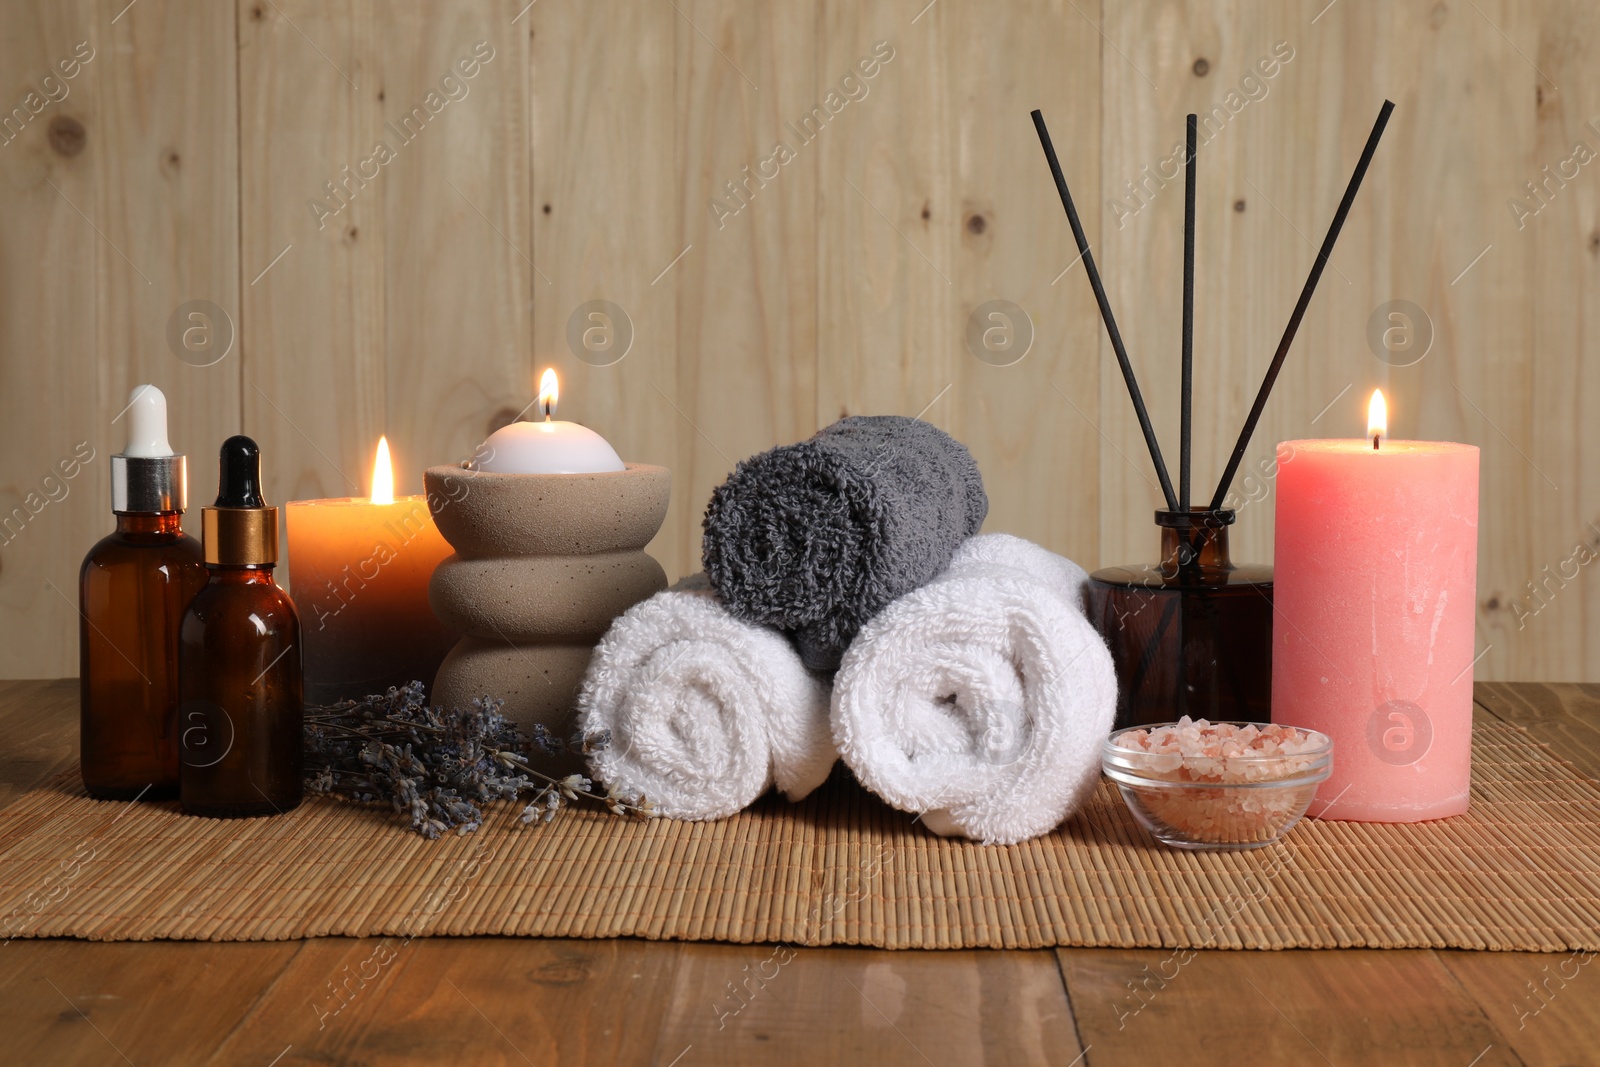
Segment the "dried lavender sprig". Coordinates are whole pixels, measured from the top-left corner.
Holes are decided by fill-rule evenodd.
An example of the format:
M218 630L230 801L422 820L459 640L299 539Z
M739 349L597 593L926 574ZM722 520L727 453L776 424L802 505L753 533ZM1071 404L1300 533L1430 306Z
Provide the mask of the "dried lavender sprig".
M335 794L364 804L388 801L397 812L410 812L412 828L432 839L448 828L466 834L481 825L483 803L533 794L533 801L523 809L522 821L550 820L566 801L585 799L604 805L615 814L649 818L656 814L646 798L594 793L590 779L576 773L559 779L530 764L530 746L549 756L570 749L585 753L601 749L610 741L606 734L594 734L564 742L537 726L532 739L523 736L502 713L503 702L489 698L475 699L469 709L446 709L427 706L420 681L366 699L307 709L305 733L307 787L313 792Z
M618 814L654 811L643 797L637 804L610 791L603 797L592 792L590 780L581 775L569 775L560 780L533 767L516 751L491 747L484 748L486 752L543 780L550 787L558 787L572 799L582 796L604 803ZM569 741L554 739L538 746L548 755L572 749L587 754L603 750L610 742L610 731L597 731ZM381 735L384 731L376 730L368 732L354 731L336 721L337 705L332 714L319 709L315 717L317 725L342 729L356 737L370 738ZM382 720L415 729L443 733L441 728L387 716ZM548 739L548 733L542 725L536 725L535 731ZM314 716L308 713L308 720Z

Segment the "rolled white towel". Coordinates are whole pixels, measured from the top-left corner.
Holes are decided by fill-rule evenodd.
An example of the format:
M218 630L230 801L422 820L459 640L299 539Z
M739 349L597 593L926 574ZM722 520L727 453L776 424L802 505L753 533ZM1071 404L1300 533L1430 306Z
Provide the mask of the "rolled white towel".
M1116 680L1109 651L1080 608L1086 575L1076 564L1027 541L1005 534L969 538L940 577L890 604L863 628L848 650L834 682L831 718L835 742L844 761L866 787L900 810L918 812L931 831L999 844L1014 843L1045 833L1061 823L1093 790L1100 775L1100 746L1112 727L1116 706Z
M623 793L643 794L663 816L701 821L729 816L747 807L775 783L792 801L802 799L825 780L837 758L829 727L829 685L804 668L792 644L776 630L734 620L699 574L634 606L614 622L594 652L579 698L581 731L609 730L612 742L589 759L595 777Z

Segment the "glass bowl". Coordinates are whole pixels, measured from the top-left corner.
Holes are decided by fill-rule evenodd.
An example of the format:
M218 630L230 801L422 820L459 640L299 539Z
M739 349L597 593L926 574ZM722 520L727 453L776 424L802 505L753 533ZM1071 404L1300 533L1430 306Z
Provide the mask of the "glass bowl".
M1117 784L1131 813L1157 840L1172 847L1194 850L1237 850L1262 848L1278 840L1304 816L1321 782L1329 777L1332 767L1332 740L1320 732L1295 728L1301 738L1291 752L1224 754L1214 745L1206 752L1150 752L1124 739L1165 728L1255 728L1256 733L1289 729L1264 723L1183 721L1116 730L1102 745L1102 769Z

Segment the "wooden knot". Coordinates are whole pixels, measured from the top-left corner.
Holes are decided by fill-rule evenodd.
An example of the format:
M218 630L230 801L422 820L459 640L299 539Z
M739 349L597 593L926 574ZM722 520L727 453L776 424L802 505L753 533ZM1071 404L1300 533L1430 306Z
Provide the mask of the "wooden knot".
M49 126L48 137L52 148L59 154L65 157L74 157L84 150L86 143L86 129L80 122L68 116L61 115L54 118Z

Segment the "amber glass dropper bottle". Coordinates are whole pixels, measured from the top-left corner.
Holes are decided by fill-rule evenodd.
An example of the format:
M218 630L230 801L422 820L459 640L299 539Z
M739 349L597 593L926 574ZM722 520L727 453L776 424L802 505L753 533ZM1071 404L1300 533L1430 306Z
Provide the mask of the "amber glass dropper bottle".
M182 532L180 521L186 505L186 458L173 452L167 440L166 401L160 390L149 384L135 386L125 413L129 438L123 452L111 457L112 505L117 527L89 551L80 569L80 756L82 780L90 796L103 799L172 798L178 793L179 761L176 727L178 700L177 646L179 625L189 600L207 580L199 542Z
M184 812L211 817L243 817L283 813L298 805L302 796L302 686L299 621L291 599L273 580L278 551L277 508L266 507L260 494L259 447L247 436L233 436L221 447L220 490L215 506L202 509L204 556L210 578L183 616L179 641L181 801Z

